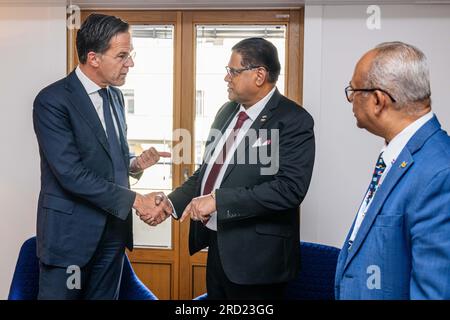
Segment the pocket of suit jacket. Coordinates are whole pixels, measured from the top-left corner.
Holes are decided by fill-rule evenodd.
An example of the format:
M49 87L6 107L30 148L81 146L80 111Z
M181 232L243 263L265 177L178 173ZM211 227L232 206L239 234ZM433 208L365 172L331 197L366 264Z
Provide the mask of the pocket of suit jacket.
M279 225L269 224L257 224L255 228L257 233L260 234L265 235L276 236L285 238L289 238L292 236L292 232L290 228L290 226Z
M48 209L50 209L55 212L70 215L73 213L73 209L75 205L74 202L71 201L63 198L48 194L45 194L43 200L43 208Z
M374 225L380 227L394 227L403 225L404 215L399 215L397 214L393 215L389 215L381 214L376 217L376 218L374 222Z

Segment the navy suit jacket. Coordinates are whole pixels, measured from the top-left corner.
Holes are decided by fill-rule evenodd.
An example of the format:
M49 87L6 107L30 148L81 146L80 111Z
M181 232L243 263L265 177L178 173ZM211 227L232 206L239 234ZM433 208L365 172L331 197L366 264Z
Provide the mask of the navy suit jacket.
M67 77L52 84L42 90L35 99L33 110L33 123L39 146L41 161L41 190L39 196L37 214L37 252L40 259L44 264L66 267L70 265L84 266L93 256L105 226L107 216L112 215L126 222L125 226L127 234L126 247L132 249L132 217L130 213L135 197L135 193L114 183L114 171L106 135L95 109L87 93L75 73L71 72ZM111 96L118 121L123 158L129 168L129 151L126 139L126 128L122 93L116 88L110 87Z
M290 281L298 274L300 263L299 240L299 207L305 196L309 186L313 168L315 151L313 120L306 110L282 95L276 90L271 98L251 127L257 135L248 134L241 142L237 149L246 151L239 155L248 159L238 158L227 166L220 188L216 190L217 224L217 233L219 253L225 273L232 282L240 284L266 284ZM199 196L201 191L201 183L208 163L203 162L199 169L181 186L169 195L177 213L181 214L192 198ZM206 154L212 154L218 139L213 140L214 132L219 130L223 133L239 110L238 103L228 102L220 109L212 125L206 148ZM209 245L209 231L201 222L190 221L189 248L191 255ZM270 163L260 158L250 160L256 151L273 156ZM259 137L261 142L272 140L270 144L262 144L256 148L255 143ZM271 134L271 129L278 132L278 138ZM267 128L267 136L261 135Z
M337 299L450 299L450 138L441 128L438 119L434 117L417 131L404 148L379 188L357 234L353 245L349 249L348 240L353 230L352 226L339 257L335 281L335 293Z

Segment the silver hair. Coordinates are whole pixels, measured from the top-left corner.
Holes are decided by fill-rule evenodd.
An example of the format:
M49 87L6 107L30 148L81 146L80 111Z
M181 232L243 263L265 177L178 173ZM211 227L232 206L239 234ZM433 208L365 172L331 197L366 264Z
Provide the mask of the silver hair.
M431 105L431 95L429 75L429 70L426 57L422 51L411 45L401 42L386 42L380 44L375 47L375 57L368 72L365 86L372 88L379 88L385 90L390 93L395 100L394 106L397 110L404 109L409 113L415 113L421 111L425 107Z

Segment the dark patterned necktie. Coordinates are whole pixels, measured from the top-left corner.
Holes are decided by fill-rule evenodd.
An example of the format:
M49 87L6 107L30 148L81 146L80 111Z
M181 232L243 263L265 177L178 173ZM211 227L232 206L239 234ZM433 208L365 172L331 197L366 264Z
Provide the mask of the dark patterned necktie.
M128 170L125 165L124 158L120 144L115 128L112 115L108 90L106 87L102 89L98 90L98 92L102 98L103 102L103 111L106 130L110 152L114 168L115 183L125 187L129 186L128 185ZM118 123L117 118L116 121Z
M386 165L382 157L383 152L381 152L378 158L373 174L371 182L369 187L368 194L366 200L366 205L368 205L378 188L381 177L386 169Z

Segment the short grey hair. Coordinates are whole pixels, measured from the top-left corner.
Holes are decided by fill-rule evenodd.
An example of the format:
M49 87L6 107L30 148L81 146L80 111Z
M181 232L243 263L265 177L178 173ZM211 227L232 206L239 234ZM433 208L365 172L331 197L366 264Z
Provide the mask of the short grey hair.
M429 74L429 70L426 57L422 51L411 45L399 41L395 42L385 42L378 45L374 48L375 53L375 57L368 72L365 85L369 88L379 88L390 93L395 100L394 107L398 110L407 108L407 113L415 113L424 109L424 105L431 105L431 95Z

